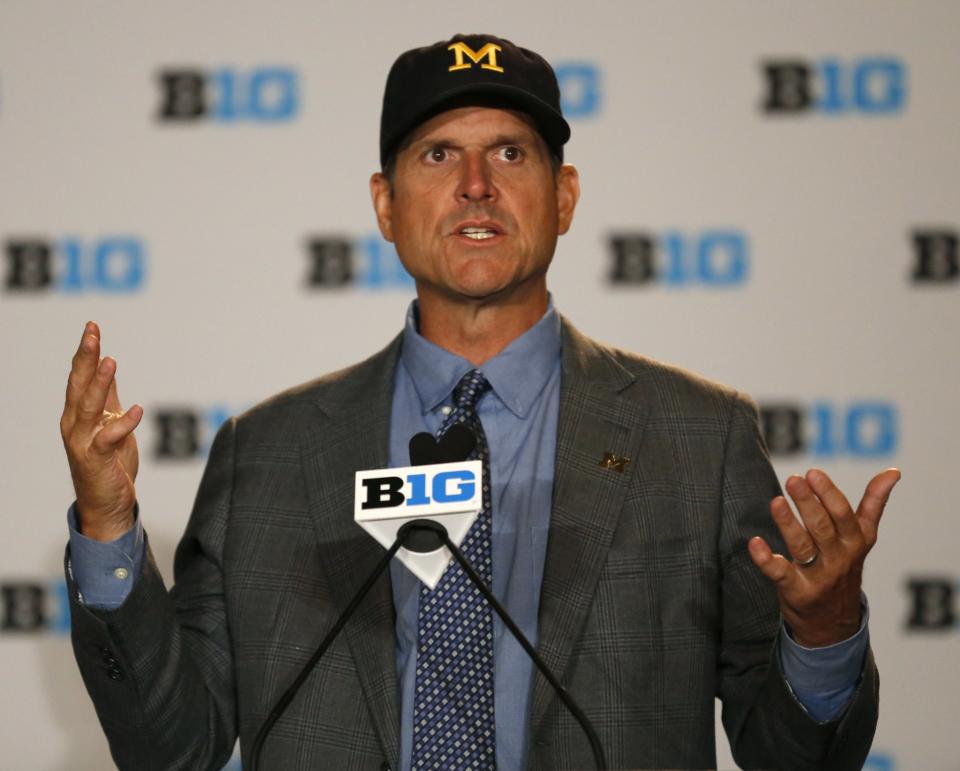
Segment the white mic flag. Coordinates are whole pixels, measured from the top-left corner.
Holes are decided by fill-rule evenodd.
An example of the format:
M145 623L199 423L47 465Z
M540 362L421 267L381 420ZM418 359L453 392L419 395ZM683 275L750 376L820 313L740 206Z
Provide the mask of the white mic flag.
M355 491L355 521L388 550L394 544L400 526L417 519L428 519L443 525L451 541L459 547L482 507L482 462L477 460L362 471L356 472ZM453 556L445 546L429 552L417 552L401 547L395 555L412 573L431 589L435 587Z

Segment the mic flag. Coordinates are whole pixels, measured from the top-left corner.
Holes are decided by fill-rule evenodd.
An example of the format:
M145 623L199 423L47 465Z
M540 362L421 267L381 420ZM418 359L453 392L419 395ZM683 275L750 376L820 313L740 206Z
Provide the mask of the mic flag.
M435 463L398 468L357 471L355 479L355 521L385 548L392 548L401 525L418 519L427 519L442 525L455 545L459 547L482 508L482 462L477 460L448 463ZM435 587L453 556L445 545L430 551L420 552L403 547L396 552L397 558L418 578L431 589Z

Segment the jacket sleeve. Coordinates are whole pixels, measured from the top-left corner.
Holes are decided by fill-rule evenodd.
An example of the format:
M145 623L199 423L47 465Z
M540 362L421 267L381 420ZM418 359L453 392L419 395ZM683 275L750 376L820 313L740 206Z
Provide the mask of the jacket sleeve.
M722 619L718 687L723 706L722 717L735 760L742 768L819 769L861 769L871 746L878 715L878 676L872 653L868 648L855 692L837 720L818 724L805 710L792 693L782 673L778 630L780 621L776 595L748 555L747 541L756 534L764 537L775 551L785 552L785 546L769 515L768 503L780 490L759 430L755 405L739 396L734 400L725 453L719 550L722 562Z
M234 473L234 420L223 425L213 444L185 535L177 548L175 567L177 586L168 594L149 548L138 580L124 603L115 610L95 610L82 605L68 568L67 579L71 605L73 647L78 665L119 769L150 771L172 769L220 769L229 760L236 738L235 684L223 586L222 555Z

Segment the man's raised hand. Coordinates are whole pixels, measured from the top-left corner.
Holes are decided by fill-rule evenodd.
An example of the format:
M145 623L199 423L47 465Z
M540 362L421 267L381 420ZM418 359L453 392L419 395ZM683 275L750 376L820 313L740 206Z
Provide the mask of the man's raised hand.
M84 535L102 541L114 540L133 525L133 512L136 499L134 483L138 467L138 452L133 432L143 416L142 406L136 405L124 412L119 402L115 376L117 365L111 357L100 359L100 330L94 322L87 322L73 361L67 384L65 404L60 425L75 490L79 527Z
M858 630L860 623L860 595L863 565L867 554L876 542L879 522L891 491L900 478L898 469L887 469L872 478L855 512L827 474L819 470L808 471L805 477L791 476L786 483L787 492L797 507L802 523L794 516L785 497L776 497L770 504L771 514L794 561L773 552L761 536L752 538L748 545L752 560L777 589L782 614L795 641L807 647L825 646L847 639Z

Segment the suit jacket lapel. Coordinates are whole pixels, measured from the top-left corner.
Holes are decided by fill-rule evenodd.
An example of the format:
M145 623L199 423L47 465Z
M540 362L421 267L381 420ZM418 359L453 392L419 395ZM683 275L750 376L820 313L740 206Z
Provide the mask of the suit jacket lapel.
M325 569L339 613L343 610L382 557L385 550L353 522L354 475L357 470L388 467L388 446L394 370L401 343L399 335L387 348L361 364L327 379L317 404L321 413L318 425L306 432L304 463L310 508ZM373 721L387 757L395 764L399 755L399 714L395 651L395 615L389 571L385 571L344 628Z
M647 411L634 400L620 396L636 379L606 351L579 333L564 318L562 328L562 368L551 523L539 610L538 650L562 683L573 649L584 628L600 574L616 528L626 489L634 468L627 462L622 473L601 464L606 453L636 461ZM544 678L538 675L535 681L531 733L535 735L555 694Z

